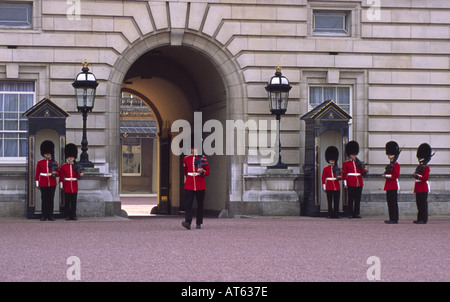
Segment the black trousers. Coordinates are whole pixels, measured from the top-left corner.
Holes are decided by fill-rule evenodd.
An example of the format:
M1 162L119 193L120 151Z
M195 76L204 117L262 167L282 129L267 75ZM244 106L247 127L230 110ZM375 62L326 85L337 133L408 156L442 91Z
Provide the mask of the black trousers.
M330 217L337 218L339 215L339 209L340 195L340 191L327 190L326 192L327 196L328 208L328 217ZM333 206L334 204L334 208Z
M76 213L77 197L77 193L66 193L65 191L64 195L65 207L65 217L69 218L71 219L76 218Z
M52 186L48 187L40 187L42 206L42 217L45 218L49 219L49 218L53 217L54 197L56 186Z
M388 206L389 220L397 222L399 218L398 204L397 199L397 190L387 190L386 193L387 204Z
M197 203L196 224L200 226L203 222L204 200L205 194L205 190L194 191L192 190L186 190L185 188L185 202L186 200L185 209L185 221L191 224L192 220L192 211L194 196L196 199Z
M355 187L348 186L348 213L349 217L354 216L359 216L360 214L360 204L363 186Z
M417 217L417 221L427 222L428 218L428 213L427 198L428 192L422 192L420 193L416 193L416 203L418 211Z

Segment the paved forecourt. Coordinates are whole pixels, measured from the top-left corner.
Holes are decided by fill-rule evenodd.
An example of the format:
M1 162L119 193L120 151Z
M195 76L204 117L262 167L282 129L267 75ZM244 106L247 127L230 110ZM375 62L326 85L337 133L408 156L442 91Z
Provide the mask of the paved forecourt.
M449 259L450 217L431 217L426 225L412 224L413 218L402 218L396 226L383 224L385 217L354 219L343 218L334 220L306 217L253 217L228 219L206 218L202 229L188 231L181 226L182 216L151 216L128 219L117 217L93 218L81 218L77 221L67 221L43 222L18 218L0 218L0 281L147 281L180 282L292 282L315 281L450 281Z

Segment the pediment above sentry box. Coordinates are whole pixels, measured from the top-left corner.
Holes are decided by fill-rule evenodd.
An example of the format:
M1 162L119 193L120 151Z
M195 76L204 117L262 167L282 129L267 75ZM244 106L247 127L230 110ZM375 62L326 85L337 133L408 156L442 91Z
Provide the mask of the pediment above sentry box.
M332 100L330 100L322 103L300 118L303 120L308 121L314 120L315 121L348 121L353 118L343 109Z
M24 113L22 114L30 119L37 118L46 118L44 119L53 118L66 118L71 115L61 108L48 98L44 98L39 102Z

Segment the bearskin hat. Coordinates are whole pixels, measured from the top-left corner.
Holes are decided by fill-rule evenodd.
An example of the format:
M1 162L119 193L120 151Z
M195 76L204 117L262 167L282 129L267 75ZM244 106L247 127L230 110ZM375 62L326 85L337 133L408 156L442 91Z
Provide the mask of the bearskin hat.
M51 154L53 158L54 154L54 149L55 147L53 142L48 140L45 141L43 141L40 146L40 152L43 157L45 153L46 154Z
M337 163L339 157L339 153L338 149L334 146L330 146L326 149L325 154L325 158L328 163L331 161L329 160L333 160Z
M394 141L390 141L386 143L385 147L386 155L398 155L400 152L399 145Z
M431 159L432 155L432 150L430 145L426 143L423 143L418 147L416 155L419 161L420 162L427 161L427 162Z
M351 141L347 143L345 147L345 151L347 156L354 155L358 155L359 151L359 146L358 142L354 141Z
M65 158L72 157L74 157L76 160L78 153L78 149L76 145L72 143L70 143L66 145L64 150L65 156Z

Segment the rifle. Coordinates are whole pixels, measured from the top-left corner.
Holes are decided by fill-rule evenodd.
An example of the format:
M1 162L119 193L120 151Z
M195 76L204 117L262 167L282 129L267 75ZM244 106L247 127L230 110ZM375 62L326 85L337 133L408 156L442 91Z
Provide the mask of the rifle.
M423 161L423 163L418 165L415 170L414 174L413 175L416 179L420 179L419 178L417 174L422 173L425 167L431 159L435 154L437 152L434 152L430 157Z
M398 159L401 152L401 149L398 154L394 156L394 157L390 162L385 168L385 173L384 171L383 175L388 174L390 174L393 168L394 164Z
M343 172L342 169L339 168L337 164L335 164L332 169L333 172L336 177L336 178L340 177Z
M425 169L426 164L422 164L417 166L413 175L416 178L414 179L418 179L421 178L417 175L420 174L422 171L423 173L424 167Z
M81 173L83 173L84 169L82 166L78 165L78 163L74 160L73 168L81 177Z
M355 162L356 160L356 166L360 167L365 171L367 164L367 163L360 161L356 156Z
M48 164L48 168L52 169L51 170L52 176L55 177L56 177L56 175L52 173L55 172L59 167L56 161L52 158L51 158Z
M197 167L197 169L201 169L202 167L203 166L208 164L201 159L203 159L203 155L198 155L198 156L194 161L194 163ZM203 174L205 172L202 172L202 176Z

